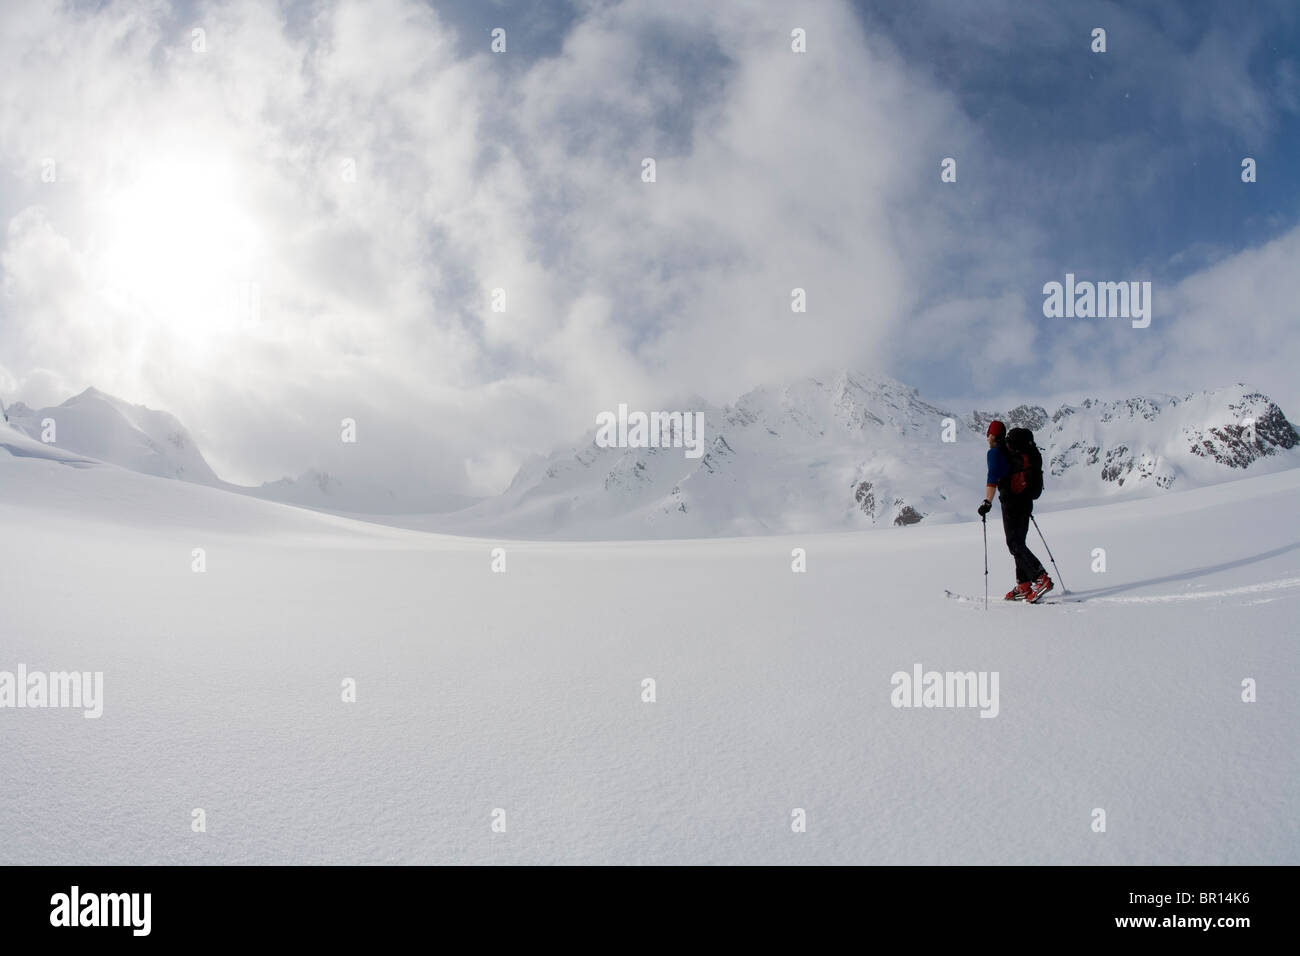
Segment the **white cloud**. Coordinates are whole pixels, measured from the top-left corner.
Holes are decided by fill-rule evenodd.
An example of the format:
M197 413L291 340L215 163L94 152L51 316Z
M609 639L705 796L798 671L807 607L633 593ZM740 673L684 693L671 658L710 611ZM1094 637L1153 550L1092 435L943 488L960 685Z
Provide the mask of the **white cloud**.
M910 86L885 51L869 54L850 10L838 3L807 4L798 17L812 39L804 57L789 51L790 15L684 3L593 6L570 34L561 55L510 74L487 51L457 60L447 28L421 3L324 5L298 34L260 3L213 4L179 24L148 5L114 5L92 12L25 11L37 21L4 33L9 74L2 129L9 163L24 172L10 187L26 204L47 198L48 213L24 212L6 244L4 267L16 290L5 302L5 362L20 384L38 368L56 368L70 389L89 383L171 409L194 427L220 469L246 479L268 477L339 457L322 439L348 409L391 424L394 467L418 466L444 485L506 472L501 460L569 436L608 403L690 386L725 397L765 378L825 364L828 354L862 362L910 301L909 278L894 244L920 139L951 118L940 96ZM152 163L184 175L213 155L232 164L231 202L255 224L260 255L244 270L262 293L261 323L251 330L198 319L185 297L110 300L93 279L122 234L112 197ZM58 184L35 182L45 152L61 160ZM787 303L792 286L807 287L811 311L792 316ZM659 183L639 182L642 155L659 159ZM507 312L490 312L487 297L498 285L507 291ZM206 30L206 53L190 48L190 26ZM344 161L355 162L355 182L341 175Z
M203 6L184 22L159 3L115 3L92 11L6 5L0 19L0 159L10 172L0 189L12 217L1 259L6 284L0 319L0 380L42 402L91 384L174 412L191 427L220 474L251 482L316 466L476 494L499 490L515 461L589 428L596 410L694 391L725 400L758 383L835 365L889 368L900 359L959 351L987 364L1035 335L1026 318L981 331L982 315L1025 306L1014 289L1032 258L1035 229L994 207L977 171L992 159L978 129L879 36L866 36L846 3L746 5L643 0L587 5L558 56L517 69L486 49L465 58L435 11L411 0L319 4L290 27L274 9L253 1ZM125 282L111 254L124 245L123 189L157 190L159 167L199 191L221 189L244 232L220 220L207 193L139 207L172 236L146 243L140 277ZM232 322L205 288L174 288L190 268L257 285L262 305L259 323ZM953 154L965 165L959 188L939 184L939 160ZM356 417L361 437L355 449L339 447L339 418ZM790 52L791 27L808 30L808 54ZM59 182L40 183L41 160L58 159ZM639 181L643 156L658 160L658 183ZM806 288L809 312L790 313L790 290ZM191 27L206 29L207 52L191 50ZM229 163L230 180L216 183L202 170ZM507 311L489 310L493 288L506 289ZM151 255L172 265L149 272Z

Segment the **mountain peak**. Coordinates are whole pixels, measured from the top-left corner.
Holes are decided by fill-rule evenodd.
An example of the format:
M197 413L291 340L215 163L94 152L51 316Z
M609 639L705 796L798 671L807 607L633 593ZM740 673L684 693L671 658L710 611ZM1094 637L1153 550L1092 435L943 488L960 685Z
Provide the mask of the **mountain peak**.
M82 391L66 400L63 404L65 406L73 405L87 399L108 399L112 397L93 386L89 386Z
M1242 383L1184 395L1143 395L1117 400L1090 399L1052 411L1029 401L1006 410L950 412L925 400L916 389L891 378L841 369L828 374L756 387L722 408L694 399L684 407L704 416L703 455L689 456L684 447L606 447L595 443L593 434L523 464L505 493L487 500L433 500L417 474L406 487L392 488L358 472L312 469L296 479L270 483L248 493L310 507L377 513L460 511L437 522L440 530L472 534L499 533L544 537L689 537L855 529L968 519L965 488L983 489L984 429L991 418L1032 429L1045 461L1046 485L1042 506L1048 509L1116 496L1155 494L1300 466L1300 433L1270 397ZM147 474L221 485L183 427L171 414L131 404L90 387L57 407L32 410L18 402L10 406L11 425L37 441ZM50 441L45 419L53 419L58 438Z
M925 400L918 390L892 378L843 370L754 388L719 410L705 410L706 456L692 461L674 449L602 448L567 445L518 472L507 493L462 512L445 530L470 533L498 532L547 537L683 537L757 534L900 526L967 519L962 488L983 489L985 453L984 430L992 418L1033 430L1043 454L1047 475L1044 508L1117 496L1145 495L1215 483L1250 474L1300 467L1300 435L1269 398L1243 385L1202 391L1186 398L1137 396L1116 401L1092 400L1053 411L1029 401L1006 410L951 412ZM950 418L963 424L954 434L943 423Z
M183 426L169 413L126 402L91 386L57 406L33 410L16 404L10 411L11 424L30 437L75 453L142 473L209 484L221 483ZM47 420L53 424L50 429L44 424Z

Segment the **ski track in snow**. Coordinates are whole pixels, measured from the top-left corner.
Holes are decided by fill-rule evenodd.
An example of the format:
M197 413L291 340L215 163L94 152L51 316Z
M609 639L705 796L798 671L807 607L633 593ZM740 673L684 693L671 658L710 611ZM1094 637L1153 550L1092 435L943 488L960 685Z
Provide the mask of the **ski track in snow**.
M1085 591L1076 598L1082 602L1116 604L1146 604L1204 600L1257 594L1262 592L1300 587L1300 577L1263 582L1231 588L1208 591L1185 592L1157 595L1141 595L1126 597L1088 597Z
M1108 597L1101 594L1090 596L1091 592L1064 591L1058 594L1052 592L1034 605L1066 603L1089 604L1153 604L1214 599L1257 594L1274 590L1300 588L1300 578L1284 579L1210 591L1196 591L1154 595L1141 595L1126 597ZM947 597L960 603L984 603L984 596L965 595L947 591ZM988 599L989 605L1017 606L1026 602L1010 601L991 593Z

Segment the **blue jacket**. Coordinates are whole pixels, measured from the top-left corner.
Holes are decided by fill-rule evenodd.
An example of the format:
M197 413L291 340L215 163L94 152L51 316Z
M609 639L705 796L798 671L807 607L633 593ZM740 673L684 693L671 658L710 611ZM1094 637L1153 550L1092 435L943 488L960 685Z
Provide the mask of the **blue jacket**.
M987 453L987 476L986 485L996 485L1010 474L1012 470L1011 463L1004 449L1000 445L989 449Z

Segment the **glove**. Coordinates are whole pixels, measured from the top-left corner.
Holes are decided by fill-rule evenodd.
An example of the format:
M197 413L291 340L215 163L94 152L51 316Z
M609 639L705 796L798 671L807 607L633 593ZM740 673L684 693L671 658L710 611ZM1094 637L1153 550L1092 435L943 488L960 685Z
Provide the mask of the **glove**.
M992 504L989 500L984 500L978 510L978 514L983 518L991 510Z

